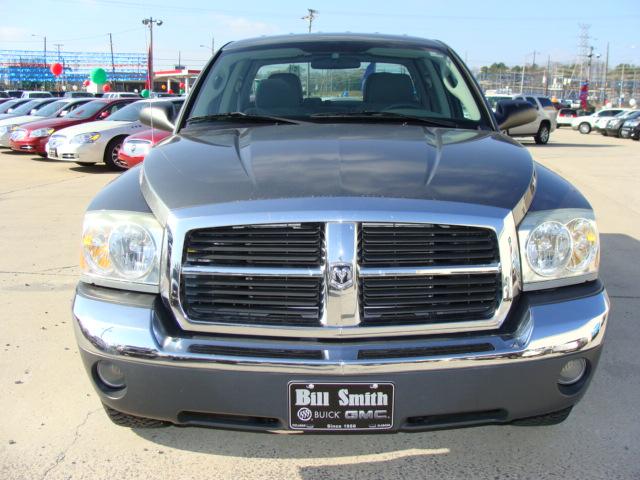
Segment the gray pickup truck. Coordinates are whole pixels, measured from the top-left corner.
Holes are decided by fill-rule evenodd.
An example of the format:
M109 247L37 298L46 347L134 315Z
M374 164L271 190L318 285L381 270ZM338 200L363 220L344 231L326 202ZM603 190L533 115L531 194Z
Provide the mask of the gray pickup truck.
M158 103L141 111L142 122L174 133L151 150L142 166L124 173L95 196L86 213L82 235L82 273L73 304L74 326L84 365L109 417L118 425L139 428L174 424L269 432L364 432L414 431L484 424L546 425L564 421L594 376L605 334L610 301L598 277L599 239L592 207L570 183L534 162L526 149L501 131L532 121L536 113L526 101L500 101L493 113L468 69L454 52L441 42L398 36L312 34L262 38L226 44L207 65L190 94L174 126L171 106Z

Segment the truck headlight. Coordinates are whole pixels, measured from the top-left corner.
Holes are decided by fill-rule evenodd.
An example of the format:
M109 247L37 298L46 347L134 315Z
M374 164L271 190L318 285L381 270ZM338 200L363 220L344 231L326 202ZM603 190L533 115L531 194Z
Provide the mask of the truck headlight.
M52 128L42 128L34 130L30 133L30 138L38 138L50 136L55 130Z
M99 139L101 135L97 132L87 132L89 133L78 134L71 138L70 143L75 144L82 144L93 143Z
M522 261L523 288L525 291L556 287L584 282L597 279L599 263L599 237L592 210L574 209L563 209L535 212L527 215L519 227L518 231Z
M163 229L152 214L133 212L109 211L87 212L83 225L81 262L83 273L82 280L86 282L110 287L149 292L158 292L160 259L163 236Z

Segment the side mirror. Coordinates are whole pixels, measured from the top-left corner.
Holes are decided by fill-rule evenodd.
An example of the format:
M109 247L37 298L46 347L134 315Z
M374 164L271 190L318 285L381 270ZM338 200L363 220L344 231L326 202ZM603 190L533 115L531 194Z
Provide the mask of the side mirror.
M171 119L173 116L173 105L169 102L154 102L152 106L145 107L140 111L139 118L142 123L153 128L172 132L175 126Z
M62 117L66 116L69 112L68 110L62 110L59 114L60 117Z
M521 100L504 100L497 102L495 114L496 119L501 130L505 130L529 123L533 121L537 118L536 110L529 102Z
M100 119L104 119L108 117L109 117L110 113L109 111L104 111L100 113L98 118Z

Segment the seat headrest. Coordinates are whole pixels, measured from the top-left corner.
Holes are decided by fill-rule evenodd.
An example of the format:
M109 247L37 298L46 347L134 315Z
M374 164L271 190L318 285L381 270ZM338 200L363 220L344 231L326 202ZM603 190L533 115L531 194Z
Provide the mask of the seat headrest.
M302 84L300 78L296 74L292 73L280 72L282 73L275 73L271 74L268 78L281 80L285 82L292 88L296 91L301 103L303 96Z
M409 102L415 102L414 88L410 76L406 74L401 74L381 72L371 74L367 77L364 85L363 98L364 102L371 103L388 103L386 104Z
M301 98L296 90L285 81L280 79L264 79L259 84L256 91L255 100L256 107L266 109L299 107Z

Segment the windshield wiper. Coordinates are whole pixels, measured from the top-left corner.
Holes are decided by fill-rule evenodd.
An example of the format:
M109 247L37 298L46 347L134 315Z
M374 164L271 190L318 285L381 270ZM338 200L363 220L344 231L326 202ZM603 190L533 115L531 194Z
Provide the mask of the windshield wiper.
M301 124L302 122L287 118L265 115L258 115L246 114L237 110L236 112L231 112L209 115L193 117L187 120L188 125L200 123L223 121L239 121L245 123L271 123L294 124Z
M332 113L327 112L312 114L310 118L341 118L358 119L380 121L396 120L420 123L426 125L439 127L454 128L461 127L457 121L441 119L432 117L423 117L404 114L395 112L373 111L363 111Z

